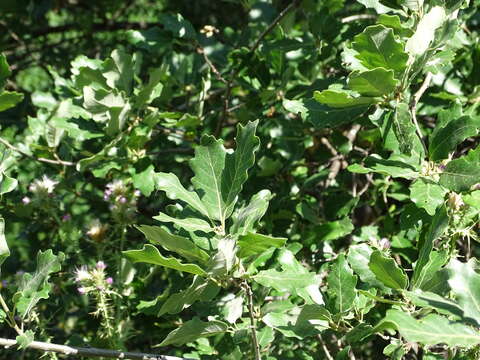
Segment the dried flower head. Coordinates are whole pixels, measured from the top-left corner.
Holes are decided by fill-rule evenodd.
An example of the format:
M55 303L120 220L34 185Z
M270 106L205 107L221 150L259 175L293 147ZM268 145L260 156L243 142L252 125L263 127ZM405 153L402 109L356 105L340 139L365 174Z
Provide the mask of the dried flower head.
M199 31L203 34L208 38L213 36L214 34L219 33L219 30L215 27L211 25L206 25Z
M102 240L105 236L106 232L108 229L108 225L104 224L102 224L98 219L94 221L93 221L89 227L87 231L87 235L93 240L98 242Z

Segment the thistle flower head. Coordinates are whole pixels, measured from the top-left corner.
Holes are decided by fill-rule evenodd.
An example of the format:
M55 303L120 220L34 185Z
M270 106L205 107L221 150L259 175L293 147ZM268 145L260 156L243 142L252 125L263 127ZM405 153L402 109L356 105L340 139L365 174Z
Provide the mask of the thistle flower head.
M86 281L91 279L91 275L86 266L83 265L75 270L75 281L77 282L81 282Z
M50 194L54 192L55 186L60 182L50 179L48 176L44 175L41 180L36 180L32 183L30 184L29 189L32 192L39 195L44 194Z
M106 269L107 266L103 261L99 261L96 263L96 267L98 270L102 270Z

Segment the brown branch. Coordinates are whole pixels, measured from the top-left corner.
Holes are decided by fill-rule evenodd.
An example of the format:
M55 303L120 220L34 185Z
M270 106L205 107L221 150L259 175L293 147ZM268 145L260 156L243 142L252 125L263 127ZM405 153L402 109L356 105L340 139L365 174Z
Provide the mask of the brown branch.
M73 355L89 357L101 357L117 359L149 360L188 360L187 358L183 358L172 356L161 355L135 352L126 352L114 350L110 350L95 348L86 348L55 344L45 342L33 341L26 347L29 349L33 349L48 352L52 352L67 355ZM0 338L0 346L7 348L17 345L17 341L12 339Z

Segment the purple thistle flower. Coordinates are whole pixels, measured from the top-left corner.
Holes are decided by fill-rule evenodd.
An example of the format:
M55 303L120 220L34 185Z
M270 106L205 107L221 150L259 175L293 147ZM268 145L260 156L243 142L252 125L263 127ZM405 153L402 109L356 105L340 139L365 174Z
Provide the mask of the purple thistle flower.
M119 198L119 202L122 204L125 204L127 201L127 199L123 196Z
M64 214L62 217L62 221L66 222L67 221L71 220L71 215L68 213Z
M98 261L96 264L96 268L99 270L103 270L108 266L102 261Z
M106 277L106 283L110 285L114 284L113 283L113 278L112 277L108 277L107 279Z
M25 205L29 204L31 201L32 200L28 197L26 196L22 198L22 203Z

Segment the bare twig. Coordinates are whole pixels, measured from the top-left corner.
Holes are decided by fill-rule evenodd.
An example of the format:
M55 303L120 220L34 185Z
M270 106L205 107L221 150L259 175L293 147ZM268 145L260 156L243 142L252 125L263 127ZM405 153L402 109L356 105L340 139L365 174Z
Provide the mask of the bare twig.
M219 81L224 82L222 83L227 84L228 83L226 79L224 78L216 67L211 61L208 56L205 52L204 48L200 47L197 47L197 52L203 56L205 60L205 61L209 67L215 75Z
M372 183L373 178L373 174L369 174L371 173L367 174L366 175L366 182L365 184L360 191L356 195L357 197L361 197L368 189L371 183L372 185L373 181Z
M318 333L318 338L319 340L326 357L329 360L334 360L333 356L330 353L321 335L319 334Z
M58 165L69 166L73 166L76 164L71 162L58 159L56 160L48 159L41 157L42 158L37 158L27 153L11 144L7 141L2 138L0 138L0 142L8 148L24 156L37 161L54 164Z
M301 0L293 0L285 9L281 11L278 15L266 29L261 33L259 37L255 42L249 49L252 54L257 50L261 43L264 39L278 24L289 12L299 6ZM232 73L229 79L226 84L223 107L222 115L217 123L216 128L214 132L214 136L218 137L227 118L229 111L229 105L232 87L239 70L239 68Z
M423 83L419 89L414 95L412 105L410 105L416 108L416 107L420 99L429 86L432 79L432 73L428 72L426 75L426 76Z
M3 310L7 316L9 325L16 331L18 335L23 335L23 332L17 324L15 318L10 310L8 306L3 298L3 297L0 293L0 304Z
M257 337L256 330L256 323L254 314L253 301L253 296L252 291L249 285L246 281L244 281L243 286L245 289L248 301L248 305L249 313L251 324L251 332L254 351L255 356L255 360L261 360L260 348Z
M46 352L52 352L67 355L74 355L88 357L101 357L117 359L158 360L188 360L187 358L183 358L172 356L160 355L136 352L127 352L94 348L71 347L71 346L55 344L44 342L34 341L27 346L28 349L34 349ZM12 339L0 338L0 346L7 348L17 345L17 341Z
M414 95L410 104L410 110L413 122L415 126L417 134L423 147L426 154L428 153L427 148L423 140L423 136L422 134L416 117L417 105L420 99L430 84L432 77L432 73L428 72L425 78L423 83L419 89Z
M281 11L278 15L272 22L261 34L255 43L251 46L250 51L253 53L260 45L263 40L276 26L291 10L295 8L300 4L300 0L293 0L285 9Z

